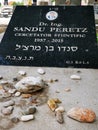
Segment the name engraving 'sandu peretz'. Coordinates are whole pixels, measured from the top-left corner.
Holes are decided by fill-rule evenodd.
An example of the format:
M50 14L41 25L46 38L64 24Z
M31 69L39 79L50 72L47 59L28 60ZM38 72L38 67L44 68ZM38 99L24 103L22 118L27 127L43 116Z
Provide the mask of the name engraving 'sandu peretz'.
M57 32L66 33L64 32L69 33L74 33L72 32L77 33L87 33L88 32L87 28L77 28L79 27L75 28L70 28L64 27L66 28L62 27L50 27L49 30L51 32ZM16 32L45 32L46 28L47 27L14 27L13 31Z

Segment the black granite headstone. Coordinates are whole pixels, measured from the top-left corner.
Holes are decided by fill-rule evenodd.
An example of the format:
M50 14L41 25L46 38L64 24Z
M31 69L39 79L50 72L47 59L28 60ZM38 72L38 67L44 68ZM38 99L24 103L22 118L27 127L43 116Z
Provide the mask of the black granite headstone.
M3 65L29 66L38 66L59 67L65 67L86 68L98 68L98 46L96 40L96 35L95 24L93 7L91 6L28 6L17 6L14 12L10 22L4 36L0 45L0 64Z

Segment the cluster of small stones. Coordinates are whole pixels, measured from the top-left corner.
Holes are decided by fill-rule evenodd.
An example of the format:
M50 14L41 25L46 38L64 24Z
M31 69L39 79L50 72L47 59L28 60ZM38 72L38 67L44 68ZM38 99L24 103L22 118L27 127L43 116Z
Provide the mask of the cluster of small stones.
M49 99L47 102L47 103L49 107L55 114L55 115L57 122L61 124L64 123L63 112L64 114L65 110L64 107L60 106L57 105L62 102L57 98L58 99Z
M36 112L36 107L31 107L31 105L28 109L27 107L27 110L23 111L22 114L23 114L20 119L20 120L24 122L29 121L34 119L34 115Z
M80 122L89 123L91 123L95 121L96 120L96 116L95 112L91 109L82 107L73 107L75 108L71 108L67 113L67 116L70 118ZM74 74L69 77L73 80L81 80L81 77L79 75L75 74ZM77 73L81 73L81 71L77 71Z
M9 101L3 103L3 106L1 110L2 114L7 115L13 114L12 113L12 112L14 108L13 105L14 107L15 103L13 100L9 100Z
M15 99L18 98L21 100L21 98L28 98L28 100L31 96L32 98L32 94L30 94L28 90L24 92L25 89L23 87L23 90L19 91L21 90L17 88L17 84L21 82L24 78L26 79L27 83L26 85L28 84L28 82L32 82L34 84L34 88L30 83L30 87L33 87L33 91L35 92L40 90L41 89L43 89L44 83L44 81L38 77L39 78L31 77L26 77L26 72L21 70L21 71L18 72L19 76L14 78L13 79L12 81L6 80L4 80L3 76L0 75L0 99L3 101L1 110L1 114L3 114L5 116L10 116L13 112L17 105L17 103L15 103ZM26 122L27 121L33 120L35 116L34 115L36 112L36 107L34 107L31 103L31 106L28 106L27 109L23 110L20 111L21 115L21 116L16 117L12 117L11 120L14 123L16 123L20 121ZM36 71L41 75L45 74L45 71L42 69L40 68ZM25 84L21 84L25 86ZM33 82L32 80L33 78ZM35 87L35 91L34 90ZM27 87L29 86L26 86ZM37 87L39 88L36 88ZM2 100L3 99L5 100Z
M67 113L67 117L68 117L77 121L87 123L91 123L95 121L96 119L96 115L94 111L92 109L80 107L73 107L75 108L71 108ZM49 99L47 103L51 111L52 110L54 113L55 111L55 114L57 122L61 123L60 124L64 123L63 112L64 114L65 110L64 107L60 106L58 106L56 102L55 103L54 99ZM81 80L81 77L79 76L80 75L74 74L70 76L70 79L73 80ZM72 90L69 88L65 88L65 92L69 92ZM56 93L60 93L59 89L58 91L57 89ZM81 71L77 71L77 73L81 73ZM52 81L51 84L53 81L52 79Z
M8 101L4 100L2 104L1 113L6 116L7 115L11 115L14 110L15 107L18 106L16 102L15 101L14 96L16 99L16 97L20 99L21 101L21 98L29 98L29 103L35 103L33 104L40 103L40 97L39 100L36 96L36 95L32 97L32 92L35 92L40 90L44 88L45 85L43 80L38 77L39 78L31 77L33 76L27 77L26 76L26 72L24 71L20 71L17 73L21 76L13 78L13 81L8 81L4 80L2 76L0 74L0 96L0 100L4 99L8 99L6 100ZM96 117L95 113L91 110L86 108L73 108L67 112L67 116L78 121L83 122L88 122L90 123L95 121ZM60 124L64 123L64 120L63 115L65 111L64 107L60 106L57 105L62 102L58 99L49 99L47 103L49 107L55 114L56 119ZM15 123L19 122L19 120L25 122L35 119L36 107L30 104L25 110L22 110L21 108L21 116L17 117L15 117L11 118L11 121ZM72 75L69 77L73 80L81 80L81 77L78 75ZM40 75L44 75L46 72L41 68L40 67L37 71ZM58 79L53 80L52 78L50 81L46 81L49 83L58 82ZM70 92L71 90L70 88L66 88L65 90L66 92ZM56 92L59 93L59 90ZM78 73L80 73L79 71ZM22 105L21 107L23 107Z
M21 109L21 117L17 118L19 117L13 117L11 120L15 123L19 121L19 120L23 121L27 121L35 119L34 118L34 114L36 111L36 107L30 106L25 110L23 112ZM13 109L14 111L15 101L11 100L10 100L8 101L7 101L3 103L3 107L1 109L1 113L4 115L8 115L12 114Z

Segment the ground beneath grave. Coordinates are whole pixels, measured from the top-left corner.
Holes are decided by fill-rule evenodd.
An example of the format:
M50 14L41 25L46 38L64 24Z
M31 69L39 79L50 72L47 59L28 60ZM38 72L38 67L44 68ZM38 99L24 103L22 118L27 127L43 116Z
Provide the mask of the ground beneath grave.
M36 106L37 110L35 114L35 119L27 122L18 121L20 122L16 123L11 122L11 118L16 116L19 117L21 116L21 111L27 107L26 103L28 99L27 98L19 97L9 97L15 101L14 109L11 115L6 116L1 113L2 104L7 100L7 98L3 100L0 101L0 130L50 130L66 130L97 130L98 128L98 70L96 69L81 69L61 68L53 68L43 67L46 73L44 75L40 75L37 71L38 67L20 67L4 66L0 66L0 75L3 76L3 80L10 80L10 81L14 78L18 76L18 71L22 70L26 72L26 76L32 76L36 77L40 76L43 80L48 81L48 87L45 91L46 100L53 98L57 98L62 102L58 105L64 107L65 111L63 114L64 118L64 122L63 124L59 124L56 120L54 113L50 109L47 104L47 101L41 104ZM96 114L97 117L95 122L91 123L81 123L74 120L68 117L67 116L67 111L72 108L77 106L80 107L84 107L92 109ZM81 76L81 80L73 80L69 77L74 74L77 75ZM35 103L29 105L35 106L37 104ZM69 89L71 91L65 91ZM20 102L20 107L19 105Z

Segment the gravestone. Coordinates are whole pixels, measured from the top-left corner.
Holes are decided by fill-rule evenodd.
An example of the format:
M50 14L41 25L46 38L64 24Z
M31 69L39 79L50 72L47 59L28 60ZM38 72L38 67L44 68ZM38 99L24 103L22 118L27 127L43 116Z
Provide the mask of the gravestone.
M0 65L5 65L26 66L37 66L58 67L63 67L84 68L98 68L98 45L96 41L96 35L95 24L93 7L91 6L17 6L14 12L10 22L0 45Z

